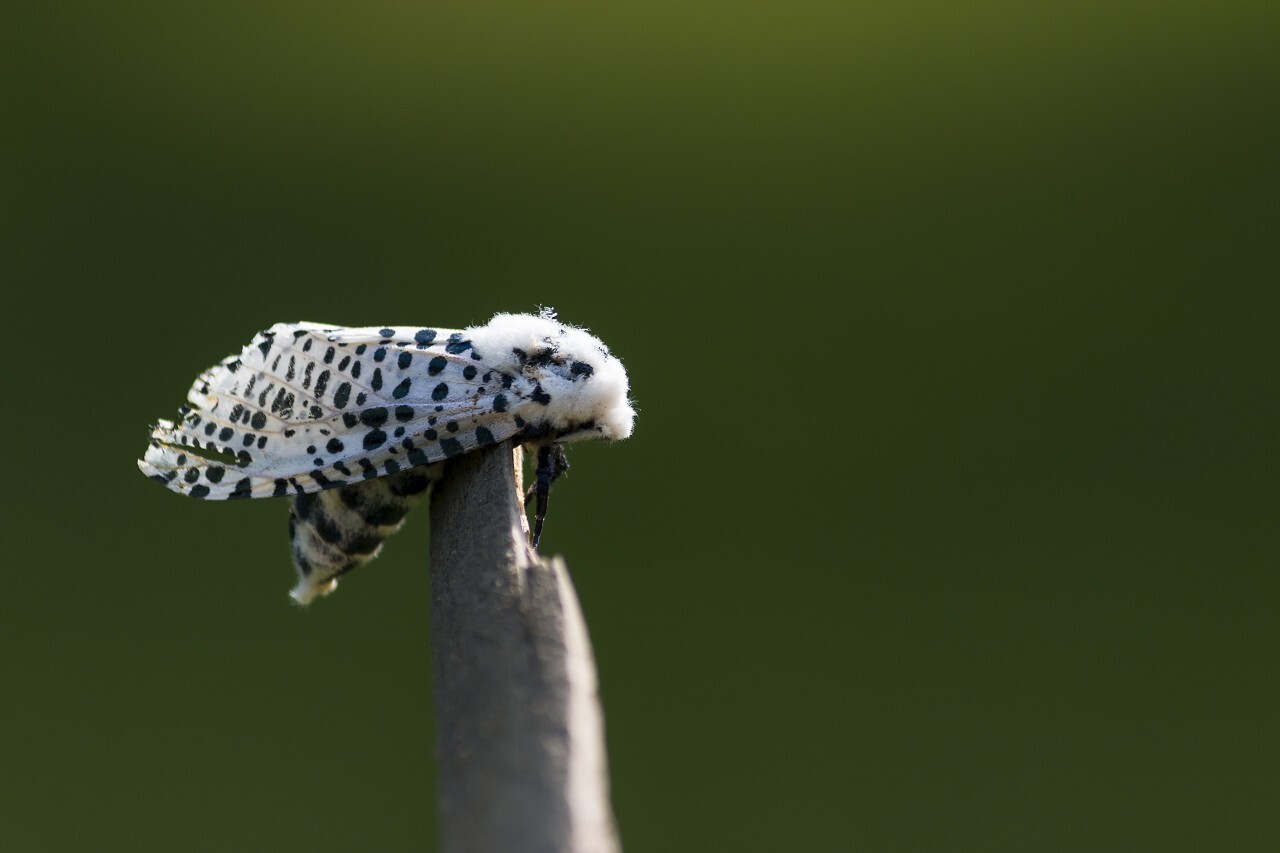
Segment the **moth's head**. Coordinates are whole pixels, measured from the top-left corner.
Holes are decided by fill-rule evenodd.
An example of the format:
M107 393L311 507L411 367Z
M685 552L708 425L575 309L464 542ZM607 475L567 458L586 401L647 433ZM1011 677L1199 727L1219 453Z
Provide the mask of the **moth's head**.
M517 314L497 314L486 326L468 331L476 345L487 356L492 351L501 358L509 371L538 386L548 398L542 421L557 433L557 440L565 442L588 439L621 440L631 436L635 413L628 399L628 378L621 363L598 338L583 329L561 323L549 311L539 315Z

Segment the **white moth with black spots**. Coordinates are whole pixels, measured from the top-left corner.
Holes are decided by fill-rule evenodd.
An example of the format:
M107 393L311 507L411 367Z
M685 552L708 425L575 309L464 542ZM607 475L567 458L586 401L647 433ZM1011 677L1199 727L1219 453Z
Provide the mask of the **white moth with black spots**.
M304 604L335 589L338 576L377 555L383 540L400 526L408 509L442 476L444 460L509 439L538 451L534 545L541 531L550 483L567 466L560 445L587 439L621 440L631 435L634 417L624 367L595 335L558 321L551 310L538 314L498 314L485 325L453 330L430 327L343 328L307 322L278 324L258 334L247 347L198 376L176 421L158 421L139 469L174 492L204 499L291 497L290 530L299 582L290 595Z

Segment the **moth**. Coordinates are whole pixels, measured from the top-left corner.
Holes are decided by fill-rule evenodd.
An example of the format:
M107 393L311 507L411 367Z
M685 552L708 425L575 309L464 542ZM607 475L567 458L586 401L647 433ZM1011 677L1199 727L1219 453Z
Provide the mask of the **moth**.
M509 439L538 453L533 545L542 534L550 485L568 465L561 446L578 440L623 440L631 435L635 416L624 366L595 335L559 321L550 308L535 315L498 313L487 324L460 329L397 326L349 328L306 322L276 324L196 379L176 420L159 420L138 466L147 476L179 494L211 500L292 497L289 521L293 558L299 580L290 595L302 605L333 590L340 576L377 555L386 537L398 530L410 508L442 477L446 460Z

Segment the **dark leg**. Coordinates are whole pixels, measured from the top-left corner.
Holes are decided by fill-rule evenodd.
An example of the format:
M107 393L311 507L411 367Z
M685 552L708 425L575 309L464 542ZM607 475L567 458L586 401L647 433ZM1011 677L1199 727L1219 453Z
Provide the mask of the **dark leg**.
M560 444L549 444L538 449L535 490L536 501L535 512L535 522L533 534L533 546L537 548L547 512L549 490L552 483L570 467Z

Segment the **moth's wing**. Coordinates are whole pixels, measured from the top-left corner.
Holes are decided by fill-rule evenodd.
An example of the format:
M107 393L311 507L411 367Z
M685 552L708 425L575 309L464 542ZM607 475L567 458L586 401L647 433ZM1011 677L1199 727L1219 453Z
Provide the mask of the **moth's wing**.
M159 421L139 468L177 493L210 499L258 498L311 492L439 461L516 435L523 423L506 411L508 395L520 393L511 376L490 368L459 331L415 328L341 328L312 323L278 324L258 335L244 350L203 373L193 384L178 421Z

